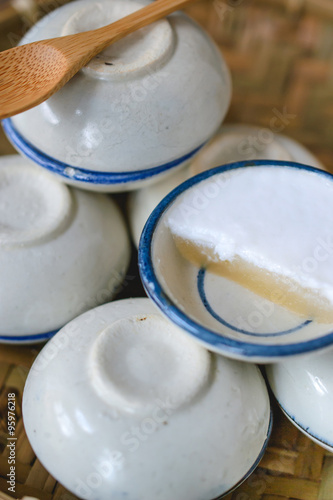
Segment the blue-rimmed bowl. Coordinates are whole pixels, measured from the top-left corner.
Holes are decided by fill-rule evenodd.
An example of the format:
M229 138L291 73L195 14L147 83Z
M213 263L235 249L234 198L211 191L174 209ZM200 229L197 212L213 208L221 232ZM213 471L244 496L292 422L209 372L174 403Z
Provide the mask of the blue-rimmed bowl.
M266 371L270 386L282 410L292 423L301 431L316 443L333 453L333 430L332 426L333 416L333 350L326 352L273 364L266 367Z
M147 293L166 316L211 350L238 359L255 362L271 362L325 348L333 344L333 324L319 323L312 318L299 316L283 307L258 296L249 290L234 282L208 272L190 263L182 257L176 246L170 230L166 223L168 212L172 205L192 189L196 189L200 183L209 180L216 181L234 173L237 169L251 168L254 176L256 167L274 168L281 167L301 171L307 175L319 175L330 183L333 179L331 174L311 167L291 162L258 160L225 165L202 173L184 182L163 199L150 216L143 231L139 247L139 265L142 281Z
M215 44L203 30L186 15L178 12L143 29L110 46L86 65L65 87L39 106L4 121L3 125L7 136L19 152L56 175L65 182L82 188L107 192L132 190L154 182L186 163L216 131L224 117L230 102L231 84L228 69ZM86 31L112 22L142 7L145 3L129 0L102 0L95 4L88 0L80 0L61 7L44 18L25 35L21 44Z
M124 220L116 204L108 196L72 188L58 182L46 171L37 167L17 154L1 158L0 167L0 343L34 343L48 340L66 323L93 305L111 300L124 277L130 258L130 245Z
M52 475L79 498L105 500L216 500L227 494L247 478L257 466L267 446L272 426L272 417L267 389L259 369L248 363L242 363L209 353L162 316L147 297L117 301L91 310L66 325L42 350L31 369L24 391L23 404L24 425L30 442L39 460ZM53 404L49 403L50 390L53 395Z

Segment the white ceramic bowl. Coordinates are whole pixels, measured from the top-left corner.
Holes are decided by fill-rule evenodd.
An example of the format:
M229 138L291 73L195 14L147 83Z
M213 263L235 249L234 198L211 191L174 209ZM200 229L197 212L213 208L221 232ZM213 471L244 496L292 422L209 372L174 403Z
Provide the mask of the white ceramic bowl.
M135 191L130 194L128 200L128 214L132 239L137 248L139 247L139 243L142 231L149 216L154 209L165 196L175 188L185 181L190 177L190 171L188 166L174 173L167 178L152 185Z
M208 169L232 162L255 160L269 160L292 161L311 166L325 170L325 168L319 160L306 148L298 142L282 134L274 132L268 128L249 125L235 124L222 126L219 131L193 160L190 166L190 175L195 175Z
M224 196L228 191L228 181L243 168L253 175L262 168L293 169L294 174L299 171L308 179L308 186L315 182L333 188L332 175L326 172L292 162L258 160L231 164L206 171L186 181L164 198L150 216L142 234L139 249L139 267L142 280L147 293L166 316L208 348L227 356L248 361L269 363L290 356L325 348L333 343L333 324L318 322L312 317L303 317L268 299L261 297L237 283L212 273L191 263L180 254L167 223L168 215L174 206L179 207L179 216L187 227L192 227L193 217L219 196ZM326 276L325 266L331 263L332 250L328 244L327 249L320 247L317 261L310 253L306 259L294 252L295 259L302 259L298 264L306 268L309 260ZM303 245L303 236L306 232L308 218L313 208L322 206L322 197L318 195L304 204L304 218L297 248ZM239 206L244 208L244 218L248 217L249 211L246 207L255 206L260 196L249 188L245 200L241 200ZM312 252L316 255L320 241L309 237ZM285 227L278 226L281 242L287 233ZM315 222L312 217L311 222L314 228L320 230L322 221ZM283 197L283 188L277 188L273 182L272 188ZM269 200L268 206L261 211L269 216L271 208ZM288 194L293 189L298 192L297 183L289 185ZM328 231L329 227L324 226L323 231ZM291 221L293 214L291 209L290 214ZM323 251L326 258L321 258ZM251 184L255 185L255 177ZM289 243L286 239L286 249Z
M138 247L141 234L148 217L161 200L173 189L186 180L195 175L209 169L232 162L257 159L294 161L325 170L323 165L303 146L294 140L282 135L273 132L268 128L245 125L224 125L213 138L193 159L187 167L171 175L166 179L131 193L129 201L129 215L131 232L134 243Z
M223 119L230 101L231 87L229 73L219 51L207 34L186 15L178 12L143 29L112 45L95 58L61 90L41 105L5 121L4 126L7 135L17 149L34 161L54 173L65 182L87 189L106 191L122 191L137 188L144 184L155 181L186 163L215 132ZM81 0L65 5L44 18L25 35L22 44L42 39L65 35L96 28L116 20L142 7L144 3L126 0L101 0L93 3L89 0Z
M82 315L67 325L46 345L37 358L29 374L23 396L23 417L27 434L36 455L49 472L67 488L81 498L95 500L123 500L210 500L224 494L245 478L257 465L267 443L271 425L269 400L265 384L257 367L211 354L189 338L177 327L162 317L150 300L143 298L117 301L101 306Z
M48 338L67 322L82 312L111 298L126 272L130 254L130 246L124 221L117 207L111 199L105 195L71 189L55 180L50 174L17 155L12 155L0 159L0 342L38 342Z
M269 382L273 392L281 408L287 417L306 435L315 442L333 453L333 430L332 426L333 416L333 351L309 356L268 366L266 370Z

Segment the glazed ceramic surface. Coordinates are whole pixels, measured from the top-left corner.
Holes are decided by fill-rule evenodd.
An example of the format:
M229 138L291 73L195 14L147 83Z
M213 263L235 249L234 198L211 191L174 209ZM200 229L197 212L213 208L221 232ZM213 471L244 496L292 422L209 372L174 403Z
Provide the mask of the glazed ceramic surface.
M189 167L187 166L169 176L168 178L158 182L151 186L137 190L129 195L129 204L128 211L132 238L137 248L138 248L141 235L144 226L150 214L163 198L176 187L189 178L190 174Z
M302 317L271 301L256 294L237 283L212 273L191 263L180 254L166 221L173 204L179 204L190 191L193 197L193 206L185 203L184 218L209 206L209 200L215 198L228 180L228 176L234 174L236 169L262 167L272 168L279 167L299 169L311 175L318 175L324 177L319 181L332 183L332 176L325 172L290 162L283 162L259 160L255 161L232 164L207 171L190 179L171 192L155 209L147 222L140 241L139 254L139 267L144 286L148 294L164 314L199 341L212 350L234 358L258 362L272 362L286 357L324 348L333 343L333 324L319 323L312 318ZM200 183L207 182L208 187L204 193L199 193ZM318 244L315 240L312 249L316 254ZM312 199L306 206L305 215L311 207ZM331 250L323 251L328 259L331 254ZM321 264L316 261L317 268ZM313 260L312 254L308 257ZM284 233L282 229L281 239Z
M23 418L28 437L38 458L54 477L80 498L100 500L120 499L153 500L210 500L225 493L248 475L257 464L265 448L270 430L270 405L265 385L257 367L220 357L206 351L160 314L149 299L128 299L110 303L87 312L69 323L46 345L37 358L28 376L23 399Z
M105 191L121 191L135 188L154 181L185 164L215 132L223 119L230 101L230 76L220 53L206 33L186 15L178 12L139 31L112 45L87 64L66 86L44 103L26 112L4 121L4 128L9 138L18 150L68 183L77 185L82 188ZM22 40L22 44L42 39L71 34L96 28L116 20L142 7L144 3L125 0L91 2L90 0L80 0L61 7L37 23Z
M307 356L291 361L275 364L266 368L269 383L280 406L289 419L303 432L311 439L333 453L333 431L332 427L333 415L333 350L329 351L318 355Z
M208 169L232 162L255 160L268 160L293 161L321 169L326 169L312 153L298 142L282 134L275 133L268 128L248 125L223 125L219 131L203 149L193 160L190 167L190 175L195 175Z
M319 168L324 169L323 165L305 148L295 141L283 135L274 133L270 129L244 125L224 125L214 137L193 159L188 167L172 174L167 179L133 192L130 196L129 212L131 231L133 240L138 248L141 233L150 214L158 204L170 191L189 178L208 169L232 162L256 159L260 159L294 161Z
M0 170L0 342L36 342L47 339L72 318L95 305L110 299L121 282L129 261L130 247L124 221L117 207L111 199L104 195L91 193L69 188L56 180L50 174L17 155L1 158Z

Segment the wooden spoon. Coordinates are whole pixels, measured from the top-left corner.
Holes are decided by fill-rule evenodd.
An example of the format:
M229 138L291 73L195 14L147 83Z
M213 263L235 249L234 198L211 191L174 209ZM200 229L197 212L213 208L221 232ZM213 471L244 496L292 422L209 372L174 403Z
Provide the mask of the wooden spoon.
M4 51L0 53L0 119L6 118L29 109L43 102L62 87L86 64L95 56L110 44L182 7L193 0L157 0L143 8L107 26L94 30L72 35L35 42Z

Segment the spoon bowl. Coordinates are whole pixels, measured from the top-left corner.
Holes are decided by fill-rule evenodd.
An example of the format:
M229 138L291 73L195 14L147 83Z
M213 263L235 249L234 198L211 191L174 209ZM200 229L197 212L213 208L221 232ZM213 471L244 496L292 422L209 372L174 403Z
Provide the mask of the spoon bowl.
M1 66L3 72L0 82L0 94L1 118L5 118L24 111L41 103L65 84L69 80L71 76L68 72L68 64L65 54L51 45L39 43L35 43L27 45L21 46L2 52L0 56ZM31 64L26 64L28 60L33 61ZM60 83L55 85L55 80Z

